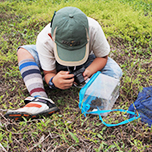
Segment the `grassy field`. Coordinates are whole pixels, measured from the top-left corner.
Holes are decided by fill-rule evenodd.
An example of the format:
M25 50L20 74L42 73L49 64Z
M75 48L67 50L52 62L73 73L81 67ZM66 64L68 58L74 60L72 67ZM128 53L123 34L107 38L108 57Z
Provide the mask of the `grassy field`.
M80 90L76 88L61 91L59 90L50 91L45 83L45 88L48 95L56 104L59 107L60 111L47 118L17 122L6 119L4 115L8 109L15 109L24 105L24 99L29 95L21 77L18 67L16 51L18 46L26 44L35 44L37 35L50 21L54 12L66 6L72 6L80 8L85 14L97 20L103 28L107 39L111 47L111 51L110 56L119 64L123 71L123 76L121 80L120 95L113 108L119 108L127 110L131 104L135 101L139 92L144 87L152 86L152 4L151 0L0 0L0 151L9 152L23 152L27 151L36 152L97 152L103 151L136 152L148 152L152 151L152 129L145 124L141 123L140 119L127 124L116 127L107 127L102 124L98 116L93 116L87 115L87 118L83 115L78 107L79 100L78 95ZM115 112L109 114L104 120L108 123L117 123L126 119L120 112Z

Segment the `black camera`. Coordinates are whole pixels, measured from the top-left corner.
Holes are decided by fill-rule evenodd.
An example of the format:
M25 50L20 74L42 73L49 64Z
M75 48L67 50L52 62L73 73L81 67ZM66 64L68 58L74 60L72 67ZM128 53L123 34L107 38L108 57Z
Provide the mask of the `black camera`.
M82 65L81 67L79 66L75 67L67 67L70 73L70 74L74 74L74 82L75 82L79 85L84 83L85 81L83 75L83 71L84 73L85 69Z

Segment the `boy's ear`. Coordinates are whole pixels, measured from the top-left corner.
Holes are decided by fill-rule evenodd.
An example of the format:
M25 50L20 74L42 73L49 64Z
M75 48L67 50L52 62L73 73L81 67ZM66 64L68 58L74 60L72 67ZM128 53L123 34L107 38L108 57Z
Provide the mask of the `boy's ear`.
M52 33L48 33L48 34L53 41L51 34Z

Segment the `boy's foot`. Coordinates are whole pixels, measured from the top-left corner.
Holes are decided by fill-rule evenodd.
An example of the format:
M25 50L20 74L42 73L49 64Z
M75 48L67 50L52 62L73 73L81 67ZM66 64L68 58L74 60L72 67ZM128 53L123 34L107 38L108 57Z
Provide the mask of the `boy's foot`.
M8 110L8 111L5 115L6 119L7 118L18 120L23 120L23 117L28 118L26 119L33 118L39 118L43 116L48 116L54 113L59 110L56 106L52 100L44 97L27 97L24 101L26 105L22 108L20 108L16 110Z

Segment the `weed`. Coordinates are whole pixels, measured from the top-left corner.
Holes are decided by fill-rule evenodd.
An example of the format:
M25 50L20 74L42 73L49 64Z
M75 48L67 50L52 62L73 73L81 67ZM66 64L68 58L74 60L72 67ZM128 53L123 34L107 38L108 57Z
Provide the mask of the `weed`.
M145 87L152 85L152 42L151 38L152 30L151 26L152 22L152 5L151 0L92 0L88 1L84 0L79 1L69 0L6 0L0 2L0 71L1 75L0 80L0 141L0 151L2 146L7 151L98 151L150 151L152 147L151 145L152 137L152 128L149 128L146 124L142 124L140 119L131 123L117 127L108 128L101 123L98 116L84 116L78 108L79 99L78 98L79 89L74 88L63 91L59 90L50 91L46 84L45 87L49 97L54 101L61 110L51 116L36 120L26 120L25 117L23 122L14 122L5 119L4 114L7 109L11 109L18 108L24 105L24 98L29 95L23 82L18 67L16 51L18 46L26 44L35 44L37 35L50 21L55 10L57 11L66 6L74 6L79 8L87 15L97 20L102 27L111 47L111 51L110 56L119 64L123 71L123 76L121 80L120 96L113 107L118 108L127 109L136 99L139 91L140 91ZM106 117L102 119L109 123L117 123L123 120L127 119L127 115L116 112L115 113L111 113Z

